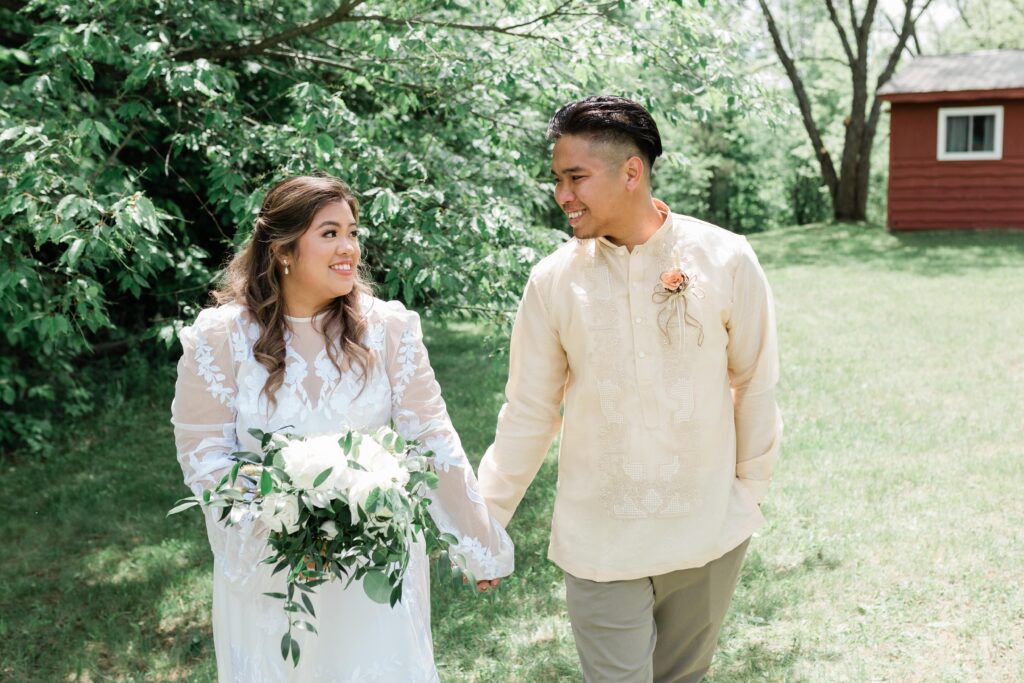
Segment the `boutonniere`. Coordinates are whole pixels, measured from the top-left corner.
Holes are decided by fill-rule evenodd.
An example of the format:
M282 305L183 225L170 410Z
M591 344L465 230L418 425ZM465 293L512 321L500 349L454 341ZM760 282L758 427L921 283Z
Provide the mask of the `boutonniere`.
M704 336L702 324L688 310L690 298L704 299L704 291L696 285L696 274L686 272L680 267L673 267L661 273L658 284L655 289L652 299L663 307L658 315L659 327L667 340L672 342L668 330L673 318L677 317L681 344L683 343L686 324L698 329L697 345L702 346Z

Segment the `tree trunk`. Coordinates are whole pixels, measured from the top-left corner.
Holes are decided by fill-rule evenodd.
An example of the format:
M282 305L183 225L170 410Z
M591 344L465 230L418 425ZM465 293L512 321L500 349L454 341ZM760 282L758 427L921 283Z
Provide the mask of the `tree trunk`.
M859 22L851 1L849 19L853 30L848 34L833 0L824 0L830 19L836 30L850 68L852 95L850 113L845 121L846 129L842 157L837 173L822 140L821 133L811 111L810 102L793 57L785 47L766 0L758 0L777 54L793 87L805 127L820 164L823 179L832 197L834 219L838 221L864 221L870 184L871 154L881 103L874 98L868 115L869 94L867 84L870 33L879 0L869 0ZM926 0L917 16L913 16L914 0L903 0L905 12L902 24L897 33L898 39L876 84L876 89L890 78L914 28L916 21L933 0Z

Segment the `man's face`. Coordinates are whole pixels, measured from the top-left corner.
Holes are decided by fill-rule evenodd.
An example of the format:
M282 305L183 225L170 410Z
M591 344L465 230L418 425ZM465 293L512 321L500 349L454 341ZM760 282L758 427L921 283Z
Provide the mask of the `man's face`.
M584 239L607 236L613 239L622 231L625 218L627 174L622 161L616 161L618 149L613 145L599 142L595 143L586 137L574 135L563 135L555 141L552 159L552 171L556 180L554 197L557 203L567 216L575 238Z

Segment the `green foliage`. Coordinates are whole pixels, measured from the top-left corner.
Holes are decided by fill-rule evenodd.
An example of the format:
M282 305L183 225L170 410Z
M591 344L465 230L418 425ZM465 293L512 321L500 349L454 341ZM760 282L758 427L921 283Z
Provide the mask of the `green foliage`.
M230 4L169 0L52 3L38 0L17 11L0 9L4 48L0 52L0 214L4 227L0 245L0 446L43 451L58 421L91 410L94 392L76 372L98 352L173 343L180 319L193 314L229 251L244 241L267 186L287 173L325 172L343 177L360 193L369 234L364 254L382 295L437 312L511 311L528 268L561 238L543 225L548 199L544 121L557 104L601 84L594 54L610 45L623 52L634 29L624 8L580 2L508 2L500 9L458 2L352 3L329 9L316 2ZM678 45L628 53L636 68L678 52ZM644 8L648 19L689 10ZM689 92L704 78L698 73L672 93Z
M733 86L719 54L691 49L716 43L714 28L698 7L657 3L509 2L501 4L425 0L339 4L261 0L240 5L173 0L74 0L56 5L38 0L16 12L0 8L3 42L0 52L0 220L0 314L6 322L0 349L0 447L43 450L60 420L90 410L95 393L75 372L99 353L173 344L180 321L193 315L230 251L244 240L266 189L285 174L323 172L343 177L360 193L368 232L363 254L381 294L438 314L506 313L513 309L530 266L564 236L548 227L551 219L544 125L554 107L583 94L644 84L635 75L658 72L672 85L645 98L657 112L672 112L680 101L701 112L700 93Z
M1024 4L1019 0L986 0L982 2L956 2L956 8L958 13L955 19L936 30L937 53L954 53L985 49L1024 49Z

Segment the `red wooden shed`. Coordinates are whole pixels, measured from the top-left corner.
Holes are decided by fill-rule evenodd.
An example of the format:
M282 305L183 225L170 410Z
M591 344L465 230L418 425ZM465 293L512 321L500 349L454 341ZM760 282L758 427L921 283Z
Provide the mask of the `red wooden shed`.
M888 225L891 230L980 228L1024 228L1024 50L992 50L962 54L918 57L879 88L877 96L890 102L890 159L888 189Z

